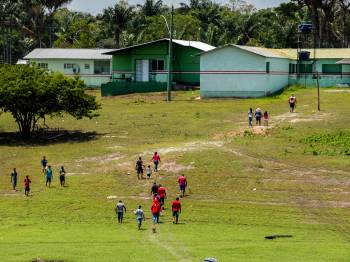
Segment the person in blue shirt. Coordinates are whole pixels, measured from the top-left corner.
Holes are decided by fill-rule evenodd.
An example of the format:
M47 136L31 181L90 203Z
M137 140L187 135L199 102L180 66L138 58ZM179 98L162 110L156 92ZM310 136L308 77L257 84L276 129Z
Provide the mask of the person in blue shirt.
M41 161L42 168L42 172L45 173L45 172L47 165L48 162L45 156L43 156L43 159Z
M138 230L140 230L142 225L142 221L145 220L145 216L143 210L141 209L141 205L139 205L138 209L137 209L133 212L135 213L138 226Z
M47 168L45 173L46 177L46 186L50 185L49 186L50 188L53 177L53 173L50 165L49 164L48 168Z

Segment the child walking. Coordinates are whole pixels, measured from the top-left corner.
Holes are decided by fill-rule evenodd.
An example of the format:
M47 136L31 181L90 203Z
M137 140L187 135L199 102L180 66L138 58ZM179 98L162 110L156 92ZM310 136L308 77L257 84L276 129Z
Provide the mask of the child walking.
M152 169L150 165L148 165L146 169L146 174L148 179L150 179L150 178L152 174Z
M267 111L265 111L263 115L264 125L265 126L267 127L268 126L269 116Z

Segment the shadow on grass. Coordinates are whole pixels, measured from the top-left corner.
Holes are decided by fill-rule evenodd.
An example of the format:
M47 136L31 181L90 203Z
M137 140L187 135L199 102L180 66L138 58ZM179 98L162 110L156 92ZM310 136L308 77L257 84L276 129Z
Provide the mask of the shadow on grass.
M66 143L80 143L95 140L104 135L96 132L83 132L78 130L76 131L60 131L59 133L51 134L45 133L47 134L34 134L30 139L24 139L21 137L19 132L0 132L0 146L38 146L55 144Z

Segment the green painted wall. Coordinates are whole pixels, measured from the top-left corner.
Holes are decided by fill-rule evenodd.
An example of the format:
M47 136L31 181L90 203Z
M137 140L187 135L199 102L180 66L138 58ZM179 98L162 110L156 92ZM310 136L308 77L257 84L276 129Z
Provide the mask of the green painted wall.
M156 82L167 82L168 58L168 42L165 41L152 44L119 51L119 52L113 55L112 62L113 78L118 81L124 76L132 81L135 81L136 61L145 59L150 60L164 60L164 72L154 74ZM200 68L200 57L195 55L202 51L191 47L184 47L173 43L173 55L174 59L173 64L173 81L178 83L191 84L199 84L200 76L199 78L199 73L192 73L195 72L199 72Z
M197 56L198 53L203 52L194 48L181 46L179 45L174 45L173 52L174 50L173 72L174 70L173 79L174 81L180 83L186 83L195 84L199 85L200 79L199 70L200 72L200 56Z

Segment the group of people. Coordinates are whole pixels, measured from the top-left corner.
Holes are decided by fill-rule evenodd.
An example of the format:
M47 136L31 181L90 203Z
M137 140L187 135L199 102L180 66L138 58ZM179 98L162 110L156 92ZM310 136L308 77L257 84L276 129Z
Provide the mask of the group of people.
M252 127L253 125L253 119L254 117L256 121L256 125L257 125L261 126L262 120L263 118L263 122L264 126L268 126L269 120L269 115L267 111L263 111L265 112L263 114L262 111L259 107L254 111L254 113L252 108L249 109L248 114L248 123L249 127ZM291 113L294 113L297 101L295 95L293 94L289 97L288 101Z
M150 209L152 217L153 225L152 229L155 234L156 232L156 226L159 222L160 217L165 208L165 202L167 195L167 191L165 187L160 184L154 182L151 188L152 204ZM174 225L178 223L181 210L181 205L180 198L176 197L174 201L172 202L171 206L173 221ZM120 199L115 208L116 214L117 212L118 223L123 223L124 214L126 211L126 206ZM137 209L133 212L136 216L137 223L139 231L141 229L142 223L145 219L145 214L140 204ZM185 175L181 175L178 179L178 183L180 192L180 197L184 197L185 195L187 184L187 179Z
M147 167L145 167L141 155L137 161L136 160L135 170L136 168L137 177L140 181L140 179L144 179L144 169L146 169L146 175L148 179L150 179L152 175L152 169L150 164L147 165ZM158 166L161 161L160 157L158 153L159 152L154 152L151 162L153 162L154 168L154 172L158 173Z
M261 126L262 121L260 120L263 119L263 122L264 126L268 126L269 116L268 112L266 110L263 114L262 111L259 107L257 108L256 109L254 113L252 108L249 109L248 114L248 123L249 127L251 127L253 126L252 121L253 123L253 117L255 117L256 122L256 126L257 125Z
M53 171L51 167L51 165L48 165L48 161L44 155L41 161L42 172L44 175L46 183L44 184L48 187L51 187L51 185L53 178ZM13 190L16 191L17 184L18 178L18 174L16 168L14 168L10 175L11 179L11 182ZM60 184L63 188L65 186L66 176L66 172L64 166L61 166L59 170L59 178ZM30 186L32 182L29 177L27 174L23 182L24 186L25 196L29 196L30 190Z

